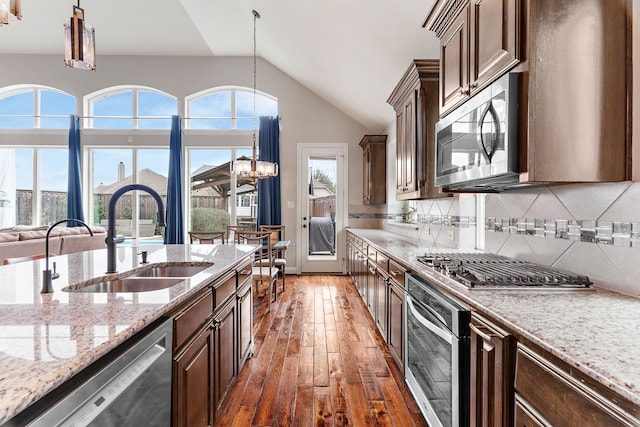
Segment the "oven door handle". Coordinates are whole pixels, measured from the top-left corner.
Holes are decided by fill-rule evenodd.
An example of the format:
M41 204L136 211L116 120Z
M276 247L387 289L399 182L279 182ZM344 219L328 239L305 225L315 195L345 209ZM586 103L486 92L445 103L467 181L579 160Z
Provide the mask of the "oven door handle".
M454 335L449 331L440 327L427 319L418 312L415 307L410 296L406 300L407 302L407 307L410 311L413 316L418 320L420 324L428 329L450 344L453 344L454 339Z

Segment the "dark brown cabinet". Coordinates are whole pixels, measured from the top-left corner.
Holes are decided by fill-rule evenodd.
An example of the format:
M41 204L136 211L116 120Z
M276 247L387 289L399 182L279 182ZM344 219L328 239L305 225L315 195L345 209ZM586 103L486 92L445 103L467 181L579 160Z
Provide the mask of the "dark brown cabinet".
M473 312L470 327L470 341L471 345L470 366L471 377L470 382L471 392L470 423L471 427L509 427L513 418L513 390L515 343L514 337Z
M461 7L466 2L453 2L446 0L436 2L424 26L436 32L440 40L440 94L439 98L440 116L444 115L521 61L523 49L523 35L522 20L523 6L521 0L506 1L502 0L471 0ZM453 18L444 11L455 13Z
M237 366L241 367L250 355L253 349L253 336L252 332L253 324L253 291L251 278L240 285L237 295L237 339L238 355Z
M515 427L542 425L552 425L558 427L583 426L637 426L639 420L624 410L620 405L621 399L608 397L608 390L602 386L592 383L590 379L562 362L553 361L551 357L519 343L516 355L515 400L516 398Z
M439 117L438 110L438 86L439 60L414 60L390 96L387 101L394 108L396 115L396 200L405 200L447 197L434 185L435 173L435 162L433 156L435 149L435 124Z
M534 0L437 0L430 12L424 25L440 39L440 70L439 113L442 117L484 88L506 72L520 73L518 134L519 138L520 184L544 184L588 182L613 182L630 180L632 172L631 143L631 50L628 2L611 2L600 0L572 0L556 1Z
M363 151L363 204L366 205L386 204L386 143L387 135L365 135L359 143Z
M174 319L173 362L173 425L177 427L182 426L209 426L214 425L219 406L246 359L252 350L253 342L252 320L253 304L250 272L251 260L248 260L235 269L223 274L190 300L171 313ZM238 279L243 282L238 286Z
M388 339L387 341L389 349L396 363L399 367L402 373L404 370L404 345L405 323L405 299L404 286L399 286L397 282L390 278L388 282Z
M235 376L236 371L235 366L235 347L236 307L235 300L229 300L219 311L213 319L214 351L213 363L214 385L214 404L215 416L217 416L218 408L228 388Z
M174 379L173 408L173 426L206 427L213 424L213 389L212 385L213 375L212 369L213 339L211 327L207 325L174 359L173 370Z

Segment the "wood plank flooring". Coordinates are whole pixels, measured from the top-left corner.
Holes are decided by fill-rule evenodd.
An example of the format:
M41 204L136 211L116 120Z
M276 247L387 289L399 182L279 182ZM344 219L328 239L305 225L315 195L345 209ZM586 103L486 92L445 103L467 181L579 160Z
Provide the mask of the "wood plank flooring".
M343 276L314 276L287 276L287 290L278 294L278 303L272 306L272 313L264 315L267 305L263 298L258 297L254 309L255 343L253 357L248 360L228 392L221 406L216 426L389 426L426 426L382 338L368 314L362 300L350 278Z

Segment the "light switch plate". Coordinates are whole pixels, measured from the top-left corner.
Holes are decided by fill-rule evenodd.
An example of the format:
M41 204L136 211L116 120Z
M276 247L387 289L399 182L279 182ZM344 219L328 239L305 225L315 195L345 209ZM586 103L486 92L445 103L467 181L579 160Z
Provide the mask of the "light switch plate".
M455 232L453 231L448 231L448 239L451 240L455 240Z

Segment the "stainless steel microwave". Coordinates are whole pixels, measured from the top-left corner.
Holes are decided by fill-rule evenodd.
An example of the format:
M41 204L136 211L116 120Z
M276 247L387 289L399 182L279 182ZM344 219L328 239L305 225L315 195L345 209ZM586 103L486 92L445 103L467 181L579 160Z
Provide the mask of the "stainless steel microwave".
M519 174L518 98L519 73L507 73L494 82L436 123L436 171L435 184L456 191L485 192L495 192L518 184Z

